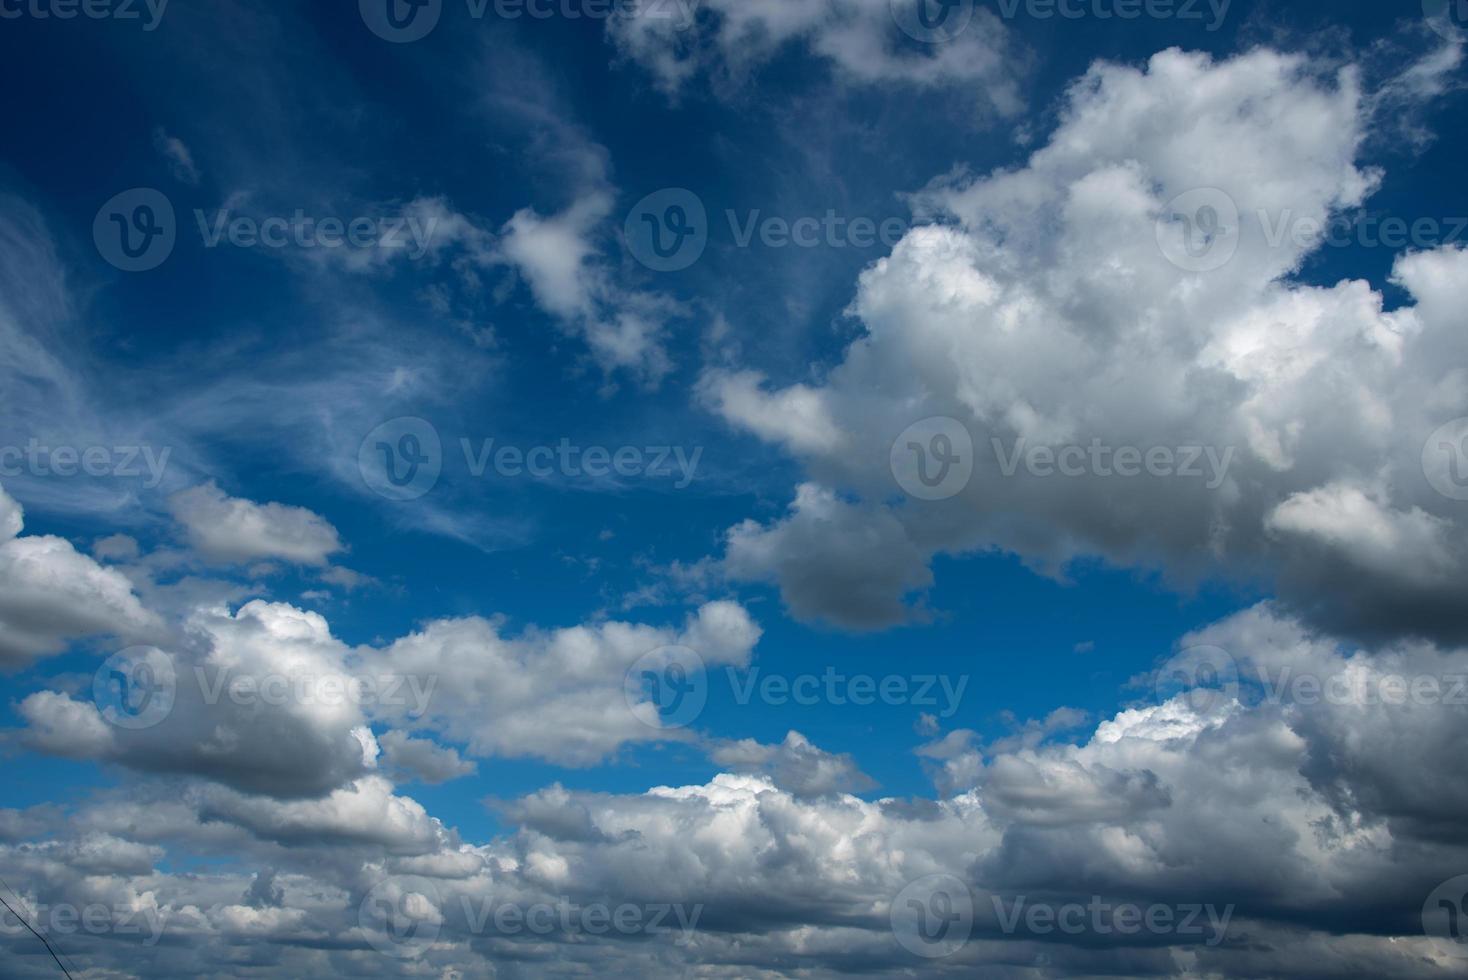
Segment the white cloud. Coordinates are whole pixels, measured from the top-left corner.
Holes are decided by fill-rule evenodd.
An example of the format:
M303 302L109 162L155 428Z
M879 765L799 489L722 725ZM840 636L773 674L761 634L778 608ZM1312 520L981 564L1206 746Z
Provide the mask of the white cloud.
M277 558L303 565L325 565L332 554L344 550L337 530L323 518L307 509L275 503L258 504L248 500L229 497L212 482L177 493L168 499L173 518L185 527L191 546L207 559L238 563Z
M1027 65L1002 21L990 11L961 4L954 25L972 9L973 18L955 38L939 44L915 43L900 31L893 13L901 7L883 0L701 0L690 8L698 13L691 21L681 8L671 15L612 18L607 30L621 52L647 69L664 91L675 95L690 78L705 71L719 79L739 81L791 45L803 44L810 53L832 65L839 79L853 84L967 88L984 107L1010 114L1022 107L1019 79Z
M875 782L860 769L849 754L834 754L823 751L798 732L790 731L782 743L768 745L749 739L719 741L711 747L710 758L718 765L736 773L764 774L781 788L801 797L862 792L875 788Z
M739 578L775 580L797 614L865 628L901 621L904 596L925 586L932 557L999 547L1054 575L1077 556L1100 556L1118 565L1162 569L1180 583L1215 574L1245 580L1272 569L1284 598L1324 624L1374 636L1413 631L1468 636L1468 622L1447 584L1468 572L1468 542L1456 504L1426 486L1419 457L1429 432L1468 409L1460 310L1468 298L1468 251L1452 247L1398 255L1393 275L1412 301L1388 313L1381 294L1359 280L1314 287L1292 279L1316 245L1274 235L1281 224L1323 220L1360 205L1383 178L1359 160L1372 118L1356 70L1261 49L1225 61L1169 49L1137 68L1099 62L1071 88L1054 134L1022 167L981 177L949 175L914 197L918 211L944 223L919 226L862 274L850 310L866 329L821 383L770 387L752 372L709 371L703 398L730 423L799 455L811 475L787 519L732 529L725 566ZM951 500L904 500L891 468L892 443L907 426L935 415L955 419L970 432L975 449L973 478ZM1239 209L1237 250L1222 267L1195 273L1175 263L1184 227L1168 218L1169 201L1196 188L1219 188ZM1116 476L1110 455L1070 476L1012 467L1013 454L1095 446L1172 452L1175 475Z
M92 636L110 635L129 640L145 638L159 631L163 625L156 615L142 606L126 576L77 552L69 542L53 536L22 535L25 518L21 506L0 487L0 667L22 666L34 658L59 652L69 640Z
M504 636L498 623L481 618L438 620L368 656L368 666L436 680L428 711L415 718L400 710L385 715L404 729L433 728L466 747L472 756L540 757L564 765L585 766L607 760L629 743L687 739L688 732L661 726L655 707L641 697L629 706L625 689L627 671L644 655L671 645L693 649L707 667L746 664L761 632L742 608L730 602L711 602L690 616L681 631L616 621L554 630L531 629L519 637Z

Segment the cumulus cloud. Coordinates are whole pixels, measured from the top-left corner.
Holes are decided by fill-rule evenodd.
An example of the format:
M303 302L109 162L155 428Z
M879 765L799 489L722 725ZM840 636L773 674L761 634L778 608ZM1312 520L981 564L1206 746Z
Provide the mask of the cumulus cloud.
M424 713L411 717L404 711L391 712L391 721L407 730L430 726L475 756L533 757L583 767L611 758L625 744L688 739L687 731L665 725L646 693L628 689L626 675L640 659L672 646L692 650L705 667L746 665L762 631L740 605L718 600L704 605L677 630L616 621L554 630L532 629L519 636L505 636L499 623L480 618L435 621L368 657L371 667L436 679L436 690Z
M827 975L857 969L876 976L955 975L1023 969L1035 975L1262 975L1296 977L1457 975L1457 963L1423 933L1418 911L1428 892L1468 856L1459 818L1468 793L1456 756L1468 723L1468 705L1446 685L1468 674L1468 652L1413 641L1368 654L1323 636L1268 603L1182 637L1178 648L1220 651L1235 666L1238 683L1210 699L1164 688L1073 738L1062 737L1085 723L1080 712L1063 708L985 746L969 732L955 732L919 751L941 766L939 798L864 801L848 793L855 766L793 732L777 746L746 740L710 744L718 764L737 770L701 783L614 794L547 788L501 806L517 829L480 844L467 844L379 774L361 774L319 798L275 799L208 782L154 800L112 792L89 802L60 827L16 814L16 832L55 838L0 847L5 877L33 883L35 903L102 899L156 912L175 940L160 956L158 976L188 975L196 966L183 949L218 950L246 935L263 944L276 968L387 976L398 962L374 952L361 910L370 895L413 895L418 919L434 923L434 943L415 952L419 967L473 973L511 957L543 975L598 965L607 976L638 976L695 968L718 975ZM1057 937L1005 916L1021 900L1051 906L1098 901L1214 908L1215 940L1111 930ZM678 907L694 926L686 943L669 934L581 933L497 934L483 926L485 902L498 906L613 904ZM909 884L934 874L952 875L968 890L974 914L967 942L943 959L920 959L894 942L889 915ZM174 848L229 846L269 872L161 873L164 843ZM81 939L84 956L106 964L120 952ZM1443 680L1435 699L1411 678ZM580 637L583 659L594 659L588 636ZM739 619L727 609L721 636Z
M850 754L832 754L820 749L798 732L790 731L782 743L768 745L749 739L720 741L711 747L710 757L718 765L736 773L763 774L776 785L800 797L863 792L876 788L875 782L861 771Z
M840 499L835 493L812 483L800 486L788 517L768 525L749 520L728 530L723 571L735 579L778 583L789 609L802 618L827 620L851 628L879 628L908 620L912 613L902 600L910 593L924 589L933 582L923 551L913 543L897 516L884 509Z
M354 696L347 648L332 636L325 618L282 604L253 601L232 615L223 610L199 610L186 625L185 633L195 638L199 649L150 652L151 676L145 677L129 663L119 665L130 685L147 683L171 697L155 715L137 715L147 724L123 724L102 714L109 706L47 690L32 694L19 704L28 743L38 750L67 757L96 759L145 772L197 776L249 792L284 797L319 796L369 772L379 751L365 727L364 698Z
M24 513L20 505L0 487L0 668L14 668L27 664L34 658L59 652L71 640L92 636L110 635L129 640L146 638L162 630L162 621L140 603L129 580L119 572L77 552L69 542L54 536L23 535Z
M280 559L304 565L325 565L330 555L343 549L337 530L323 518L307 509L275 503L261 504L229 496L212 482L174 494L168 501L171 514L185 529L191 546L206 558L224 562L241 563L266 559Z
M424 783L438 784L475 773L476 767L473 762L462 759L457 751L450 747L441 746L429 739L413 738L400 731L389 731L377 739L383 751L382 762L384 767L403 771Z
M1360 157L1374 118L1358 71L1260 48L1225 61L1170 49L1137 68L1099 62L1072 86L1054 133L1024 166L983 176L948 175L913 198L929 219L862 274L850 311L866 328L820 385L773 386L752 373L710 370L700 388L704 401L734 426L789 449L810 473L787 518L732 529L725 564L737 578L774 580L797 614L863 628L899 622L904 598L925 586L933 556L1002 547L1051 575L1079 556L1100 556L1119 565L1162 569L1177 582L1275 574L1284 600L1322 624L1381 637L1404 631L1447 637L1468 635L1468 624L1450 586L1468 570L1468 544L1457 505L1423 479L1422 450L1430 432L1468 410L1462 322L1468 251L1450 246L1398 255L1392 277L1411 299L1395 310L1365 281L1308 286L1296 277L1319 240L1274 234L1282 223L1323 222L1364 203L1383 176ZM936 416L972 441L973 476L944 500L905 498L893 464L893 444L910 425ZM1189 263L1186 225L1175 217L1199 190L1228 214L1224 263L1203 270ZM1188 221L1208 220L1196 200Z

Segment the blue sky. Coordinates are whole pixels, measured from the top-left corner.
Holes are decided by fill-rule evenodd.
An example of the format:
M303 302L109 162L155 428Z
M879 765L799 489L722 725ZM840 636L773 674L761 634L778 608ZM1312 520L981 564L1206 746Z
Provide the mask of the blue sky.
M996 976L1458 976L1466 960L1430 897L1468 869L1453 751L1468 705L1270 696L1271 677L1460 677L1464 653L1463 372L1468 193L1462 185L1462 4L1006 2L859 0L620 5L560 0L514 18L515 4L428 3L409 41L380 18L403 2L139 4L63 20L61 0L0 0L7 102L0 179L0 874L66 953L73 976L519 975L900 976L984 970ZM486 896L523 906L590 902L703 909L697 940L484 930L452 909ZM1134 940L1006 926L991 897L1053 904L1099 900L1233 909L1227 937L1201 945L1163 927ZM263 681L412 676L433 685L428 704L223 703L197 689L195 668ZM105 703L109 671L167 662L178 688L163 718L130 727ZM925 909L956 887L965 942L935 946L900 917L914 887ZM794 703L757 685L833 675L905 692L857 705L825 688ZM0 929L0 945L19 976L50 976L58 965L29 932ZM706 683L706 702L687 718L638 678L684 679ZM116 928L117 910L144 906L172 924L147 944ZM51 909L105 905L112 928L66 930ZM1226 696L1201 703L1167 684L1178 669ZM923 39L919 11L959 26L936 44ZM954 449L960 477L924 481ZM646 230L684 244L664 263Z

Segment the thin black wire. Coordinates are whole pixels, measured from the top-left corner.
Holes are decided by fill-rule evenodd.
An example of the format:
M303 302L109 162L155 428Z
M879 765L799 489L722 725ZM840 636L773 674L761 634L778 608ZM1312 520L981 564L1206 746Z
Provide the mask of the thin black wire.
M0 877L0 884L12 894L17 900L17 904L24 905L24 898L2 877ZM70 978L69 968L76 965L70 962L70 957L61 952L62 966L63 971ZM53 958L57 955L57 951L53 950Z
M75 980L69 972L47 939L37 931L17 912L0 895L0 903L18 919L36 938L42 942L68 980Z
M0 877L0 884L12 894L17 900L17 904L23 904L24 900L18 891L17 891L2 877ZM63 961L61 965L64 973L70 978L69 968L77 964L70 962L70 957L63 952L60 952L60 957ZM57 956L59 951L52 949L53 959Z

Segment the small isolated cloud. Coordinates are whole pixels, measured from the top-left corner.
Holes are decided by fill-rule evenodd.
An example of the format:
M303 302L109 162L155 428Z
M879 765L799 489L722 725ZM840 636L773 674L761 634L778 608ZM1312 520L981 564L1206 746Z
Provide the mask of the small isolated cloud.
M159 153L163 155L170 165L171 172L176 179L190 186L197 186L200 181L200 173L196 165L190 148L180 139L170 135L160 127L154 132L154 144Z
M185 529L191 547L206 559L227 563L244 563L264 559L279 559L302 565L326 565L329 556L343 550L337 530L323 518L307 509L275 503L258 504L248 500L229 497L212 482L173 495L168 502L171 514Z

